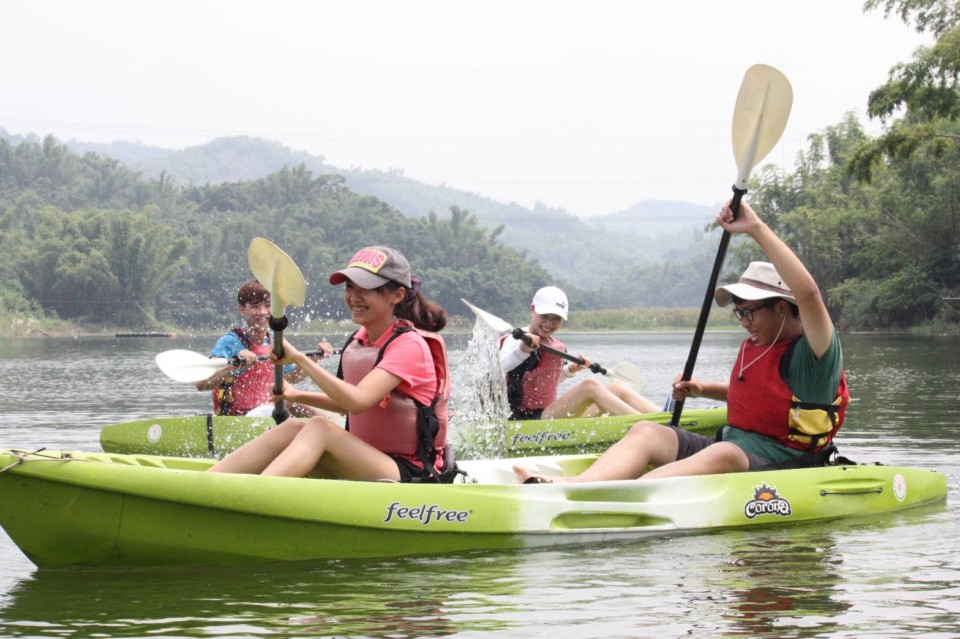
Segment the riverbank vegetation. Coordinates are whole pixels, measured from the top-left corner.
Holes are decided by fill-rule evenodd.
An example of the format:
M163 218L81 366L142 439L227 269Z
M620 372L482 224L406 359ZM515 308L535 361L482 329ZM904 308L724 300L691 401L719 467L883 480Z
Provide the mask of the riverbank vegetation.
M694 331L699 317L699 309L687 308L644 308L640 309L610 309L577 311L574 321L565 324L564 331L615 332ZM113 324L51 318L40 319L16 313L0 311L0 336L37 337L65 337L98 335L109 336L126 333L136 333L145 329L140 326L124 326ZM291 325L290 332L320 335L350 334L356 326L348 319L311 319ZM740 326L731 313L718 308L711 313L706 330L736 330ZM468 333L473 331L474 317L457 315L450 317L445 333ZM171 324L157 324L152 327L156 331L175 334L190 333L195 331ZM222 324L216 327L203 327L202 332L216 332L228 327ZM518 325L526 322L526 318L516 317Z

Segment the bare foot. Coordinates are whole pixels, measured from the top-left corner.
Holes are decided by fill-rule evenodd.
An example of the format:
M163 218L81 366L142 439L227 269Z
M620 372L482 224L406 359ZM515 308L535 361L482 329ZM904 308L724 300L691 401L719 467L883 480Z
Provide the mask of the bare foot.
M518 483L526 484L551 483L564 483L568 481L568 478L557 476L544 477L536 474L532 471L526 468L519 466L513 466L513 470L518 479Z

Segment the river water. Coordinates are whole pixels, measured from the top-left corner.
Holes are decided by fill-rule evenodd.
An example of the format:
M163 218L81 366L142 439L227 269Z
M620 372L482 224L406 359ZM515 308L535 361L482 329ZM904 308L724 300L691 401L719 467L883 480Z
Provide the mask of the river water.
M916 466L945 472L949 489L947 502L882 517L525 552L487 552L427 558L112 571L38 570L0 531L0 636L7 637L551 637L588 638L641 637L960 637L960 462L955 405L960 369L960 339L879 335L847 335L842 339L853 402L837 442L843 454L857 461ZM0 447L99 450L99 429L103 424L166 415L189 415L208 411L208 395L165 378L152 361L157 352L178 347L206 353L213 336L182 336L172 339L91 338L0 341ZM567 347L607 366L627 360L643 367L645 394L660 403L690 350L690 334L566 334ZM697 358L696 377L725 377L733 362L741 334L707 334ZM466 338L448 337L454 363L466 347ZM306 349L316 338L292 335L290 340Z

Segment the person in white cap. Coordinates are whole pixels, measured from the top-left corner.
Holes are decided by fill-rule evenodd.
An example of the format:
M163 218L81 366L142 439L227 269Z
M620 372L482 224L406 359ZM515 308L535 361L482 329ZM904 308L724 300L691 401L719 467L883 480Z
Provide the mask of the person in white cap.
M508 400L512 411L510 420L562 418L604 414L621 415L657 412L658 407L628 385L618 381L606 385L595 378L585 379L558 398L558 388L562 378L568 378L590 366L590 360L580 355L585 364L568 363L557 355L540 349L541 344L566 352L566 346L554 335L567 319L569 306L565 293L554 285L538 289L530 305L530 324L522 330L530 336L530 344L507 335L500 339L500 362L507 377Z
M715 218L722 228L734 234L747 234L755 240L770 262L752 262L737 283L719 287L714 296L720 306L734 305L733 311L748 334L741 346L728 381L675 380L673 398L705 397L728 404L728 422L716 439L650 422L639 422L582 474L567 478L543 478L520 466L513 469L525 484L558 481L588 481L697 475L822 464L832 449L831 440L842 425L849 394L843 370L840 342L816 282L799 258L760 218L744 201L735 220L729 202Z

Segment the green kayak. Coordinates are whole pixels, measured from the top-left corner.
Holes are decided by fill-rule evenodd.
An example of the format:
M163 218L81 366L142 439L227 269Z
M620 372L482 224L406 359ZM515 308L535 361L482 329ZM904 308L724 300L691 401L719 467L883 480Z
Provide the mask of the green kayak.
M772 526L884 513L946 499L945 475L923 469L874 465L840 465L815 468L665 479L566 484L517 485L511 466L518 459L464 461L468 482L443 485L362 482L207 473L211 459L94 453L0 450L0 525L30 560L40 567L173 565L356 558L438 554L475 550L522 549L597 542L606 543L689 532ZM594 455L528 457L519 462L549 477L577 473L593 462Z
M183 457L221 457L273 426L275 421L268 417L225 417L205 415L140 420L107 425L102 428L100 438L101 447L107 453L144 454ZM669 423L671 412L640 415L507 422L503 429L484 429L466 428L457 430L457 446L460 451L481 450L491 451L491 456L515 456L519 454L546 453L599 452L619 440L632 425L641 420ZM681 425L685 429L711 435L726 421L726 407L700 409L689 409L682 412ZM497 438L496 442L479 442L480 437Z

